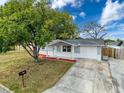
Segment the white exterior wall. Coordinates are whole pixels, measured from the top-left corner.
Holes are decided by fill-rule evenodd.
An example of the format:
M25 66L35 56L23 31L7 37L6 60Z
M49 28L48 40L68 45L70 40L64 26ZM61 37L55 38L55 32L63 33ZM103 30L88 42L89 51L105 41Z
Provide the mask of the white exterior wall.
M61 48L61 52L57 52L55 45L54 48L50 47L48 49L48 56L51 57L56 57L65 58L69 58L73 59L72 56L74 56L74 58L87 58L101 60L101 47L96 47L90 46L92 47L85 46L81 46L80 49L80 53L74 53L74 55L70 52L62 52L62 50ZM47 55L46 47L43 51L41 48L40 53L40 54L44 54Z
M72 56L72 55L69 51L68 53L66 52L56 52L56 53L55 57L66 58L71 58Z
M53 49L53 47L48 47L48 57L54 57L67 58L72 58L72 53L70 52L64 52L60 51L62 52L57 52L55 45ZM40 49L40 50L39 54L43 54L47 55L47 48L43 49Z

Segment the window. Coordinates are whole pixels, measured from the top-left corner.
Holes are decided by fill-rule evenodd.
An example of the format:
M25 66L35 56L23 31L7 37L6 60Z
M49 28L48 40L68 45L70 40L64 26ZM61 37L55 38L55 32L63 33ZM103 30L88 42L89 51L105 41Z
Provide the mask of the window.
M67 47L65 46L63 46L63 52L66 52Z
M76 47L74 47L74 53L80 53L80 46Z
M71 46L63 46L63 52L71 52Z

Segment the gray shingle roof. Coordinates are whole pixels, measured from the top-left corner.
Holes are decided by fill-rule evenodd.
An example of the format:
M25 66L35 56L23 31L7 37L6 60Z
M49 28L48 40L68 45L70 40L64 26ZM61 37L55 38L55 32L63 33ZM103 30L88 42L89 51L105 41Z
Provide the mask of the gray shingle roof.
M72 39L68 40L55 40L51 42L48 44L49 46L54 45L60 43L65 43L76 46L104 46L104 40L100 39Z
M104 45L104 40L100 39L75 39L73 40L63 40L65 41L72 44L76 45L85 46L85 45L92 46L97 46L101 45L99 46Z
M108 43L108 45L115 46L124 46L124 42L123 42L115 41L117 42L112 42Z

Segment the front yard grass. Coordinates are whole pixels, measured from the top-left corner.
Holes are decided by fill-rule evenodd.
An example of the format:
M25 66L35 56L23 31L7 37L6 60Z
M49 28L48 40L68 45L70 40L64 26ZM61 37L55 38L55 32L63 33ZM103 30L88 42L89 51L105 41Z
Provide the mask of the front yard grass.
M32 61L32 58L23 50L19 51L12 51L5 54L1 54L0 57L0 83L7 87L15 93L41 93L45 90L53 86L64 74L73 64L73 63L62 62L54 61L53 62L51 61L44 60L43 63L45 64L38 64ZM27 76L26 74L25 79L26 86L24 89L22 86L21 77L18 76L18 73L23 70L27 69Z

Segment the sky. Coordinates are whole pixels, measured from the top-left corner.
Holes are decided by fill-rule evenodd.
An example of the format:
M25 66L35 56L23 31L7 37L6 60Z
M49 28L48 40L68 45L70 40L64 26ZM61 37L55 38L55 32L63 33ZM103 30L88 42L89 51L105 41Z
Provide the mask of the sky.
M80 28L86 23L91 21L96 22L102 25L103 27L104 25L107 33L108 33L105 38L115 39L120 38L120 39L124 39L124 0L49 0L52 1L51 8L56 9L58 9L60 11L68 12L72 17L75 24ZM0 5L4 4L7 0L0 0Z

